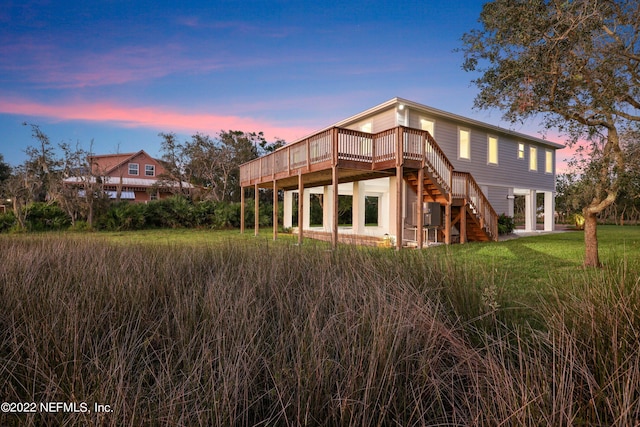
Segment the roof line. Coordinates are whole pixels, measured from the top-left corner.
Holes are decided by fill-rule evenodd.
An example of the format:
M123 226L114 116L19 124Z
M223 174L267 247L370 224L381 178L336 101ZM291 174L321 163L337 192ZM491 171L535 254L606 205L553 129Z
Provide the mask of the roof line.
M311 136L335 127L340 127L351 122L361 119L380 111L393 106L403 104L416 109L424 110L434 115L469 124L474 126L481 127L529 141L533 141L557 149L565 148L564 145L555 142L514 131L484 122L459 115L435 108L399 97L395 97L389 100L333 124L296 140L291 143L295 143L303 140Z

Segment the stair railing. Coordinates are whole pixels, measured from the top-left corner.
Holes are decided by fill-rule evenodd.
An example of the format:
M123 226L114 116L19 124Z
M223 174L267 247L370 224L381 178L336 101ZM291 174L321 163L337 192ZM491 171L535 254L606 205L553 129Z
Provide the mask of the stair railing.
M470 173L453 171L453 198L464 198L472 211L475 213L481 226L492 240L497 240L498 232L497 222L498 216L478 184Z

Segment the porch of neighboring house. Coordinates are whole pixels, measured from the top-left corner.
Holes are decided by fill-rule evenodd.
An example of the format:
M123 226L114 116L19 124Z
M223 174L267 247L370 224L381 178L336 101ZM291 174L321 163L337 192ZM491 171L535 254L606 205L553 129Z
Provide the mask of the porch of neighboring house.
M397 249L407 246L425 247L431 226L424 221L428 210L440 206L442 221L434 237L445 243L464 242L472 240L488 241L497 240L497 215L471 175L467 173L454 171L451 164L429 132L401 126L374 134L335 127L320 132L296 143L284 147L270 154L241 165L240 169L241 197L241 232L245 232L245 189L254 188L254 233L258 233L259 188L273 189L274 218L273 237L278 237L278 190L295 191L305 195L305 188L325 188L328 233L334 248L340 240L338 217L339 184L353 182L356 189L359 182L387 177L389 185L388 209L389 239ZM405 224L406 213L403 187L405 182L413 189L421 203L414 203L411 217L415 219L414 223ZM306 233L312 233L305 224L305 197L298 197L298 239L301 243ZM356 233L341 234L356 240L370 240L371 236ZM354 196L354 210L363 208ZM387 236L374 236L384 243Z

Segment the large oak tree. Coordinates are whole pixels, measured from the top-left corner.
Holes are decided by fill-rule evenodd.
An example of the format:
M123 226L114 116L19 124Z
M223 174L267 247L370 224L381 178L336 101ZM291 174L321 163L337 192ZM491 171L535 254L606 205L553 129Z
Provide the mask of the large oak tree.
M592 143L598 156L598 178L595 183L594 196L583 209L585 220L585 266L599 266L597 235L597 215L615 201L619 186L619 173L625 166L619 136L640 123L640 3L636 0L495 0L484 5L479 21L482 26L463 35L465 60L463 69L480 74L474 82L480 90L475 100L476 108L499 108L507 119L514 122L534 117L540 118L547 128L560 130L570 136L570 145L584 138Z

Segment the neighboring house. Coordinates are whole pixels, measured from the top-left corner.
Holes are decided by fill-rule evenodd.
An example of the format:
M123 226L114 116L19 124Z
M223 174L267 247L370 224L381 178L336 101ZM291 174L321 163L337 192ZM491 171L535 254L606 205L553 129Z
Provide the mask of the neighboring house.
M497 240L497 216L502 213L513 217L515 196L525 196L525 230L536 230L536 194L544 193L544 230L554 230L554 208L556 152L562 145L456 115L400 98L395 98L241 166L240 177L242 189L253 187L256 194L259 188L284 189L284 227L296 225L300 240L304 234L314 237L330 236L335 246L340 238L365 241L385 238L395 242L396 246L423 246L431 241L456 242ZM338 224L338 205L340 197L350 197L352 218L345 224ZM322 210L322 224L310 224L311 209ZM294 200L298 200L298 224L292 224Z
M145 202L165 198L171 195L181 185L184 190L194 188L190 183L170 181L161 178L165 172L162 162L149 156L143 149L135 153L98 155L89 156L88 160L92 168L92 176L100 178L104 190L111 199L129 200L135 202ZM65 178L65 183L74 184L80 184L84 178L76 177Z

